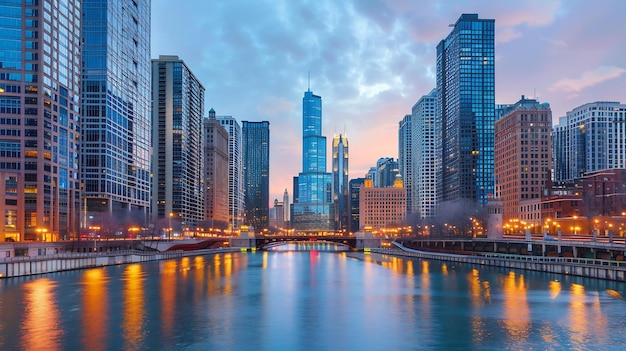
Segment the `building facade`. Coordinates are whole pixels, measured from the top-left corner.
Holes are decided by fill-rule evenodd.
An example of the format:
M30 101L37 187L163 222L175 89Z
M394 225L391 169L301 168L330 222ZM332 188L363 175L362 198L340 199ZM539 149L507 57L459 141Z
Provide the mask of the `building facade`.
M83 0L82 5L83 23L82 28L82 92L81 178L84 186L81 198L83 210L83 227L97 224L104 235L126 230L131 226L147 226L151 189L150 168L151 156L151 84L150 33L150 0Z
M379 188L392 187L395 185L395 181L400 173L399 170L399 165L398 161L393 158L386 157L378 159L376 167L376 174L373 180L373 186Z
M183 228L196 228L204 219L204 149L202 131L204 115L204 95L205 89L186 64L177 56L162 56L152 60L152 133L153 147L152 170L152 221L167 219L169 224L169 217L176 218L175 223L180 226L179 231Z
M486 207L488 198L494 194L494 145L493 132L495 117L494 74L494 19L479 19L477 14L463 14L456 22L450 34L438 44L436 68L437 124L441 126L441 133L437 136L438 146L442 151L442 192L441 200L446 202L464 199L474 202L481 207Z
M225 128L217 121L214 109L209 110L209 118L204 119L204 217L205 221L203 227L211 232L216 229L223 230L229 227L229 135Z
M350 195L350 232L355 233L359 231L360 219L360 190L364 183L366 178L356 178L349 181Z
M606 102L600 101L582 105L568 112L565 117L559 118L559 124L553 128L554 172L554 181L572 181L581 177L586 173L609 169L626 168L626 131L624 127L626 119L626 105L618 102Z
M414 150L412 133L413 133L412 119L411 115L405 115L403 119L399 122L398 137L398 166L399 172L404 182L404 187L407 194L406 200L407 206L407 214L412 214L414 211L414 205L412 193L413 193L414 175L413 170L413 150Z
M349 186L348 182L349 172L349 149L348 140L345 135L339 134L333 137L332 150L332 165L333 187L333 200L335 207L335 222L337 231L349 231L350 211L349 200Z
M253 226L256 232L260 232L265 229L269 229L269 181L270 133L268 121L256 122L243 121L242 134L242 146L244 190L244 220L247 225Z
M228 133L229 137L228 141L229 145L228 151L229 159L228 188L229 206L229 223L228 230L235 230L240 228L243 223L244 207L244 193L242 147L242 133L240 124L231 116L216 116L216 118Z
M331 174L326 172L326 137L322 135L322 98L309 90L303 96L303 123L302 128L303 142L302 171L298 176L298 190L294 201L292 214L293 226L294 230L311 232L322 231L334 231L335 227L334 220L334 208L332 200L332 179Z
M435 218L438 214L438 210L441 181L441 150L436 147L436 137L438 129L436 122L435 112L436 106L436 90L433 89L429 94L421 97L412 108L412 142L414 153L411 166L413 170L413 183L411 191L407 193L410 198L413 205L414 214L420 219Z
M360 212L359 221L359 227L361 231L367 228L374 232L402 227L404 226L406 217L406 193L403 188L402 181L398 179L395 183L393 187L381 188L373 187L370 180L365 180L364 185L360 188L359 203Z
M79 166L80 122L81 2L71 0L63 2L33 1L4 1L0 3L0 133L0 186L3 195L0 209L3 219L0 223L0 242L28 240L47 241L77 239L79 234L80 192Z
M495 124L495 176L499 198L503 206L502 217L505 225L510 221L519 221L541 225L540 210L537 205L544 189L550 184L552 164L551 139L551 127L552 115L550 105L533 99L528 99L522 96L520 100L503 111L503 115Z

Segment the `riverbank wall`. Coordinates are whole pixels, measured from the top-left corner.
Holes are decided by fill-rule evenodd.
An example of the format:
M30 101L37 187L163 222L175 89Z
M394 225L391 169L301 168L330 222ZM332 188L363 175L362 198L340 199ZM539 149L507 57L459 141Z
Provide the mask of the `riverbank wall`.
M483 253L479 255L464 255L421 251L408 248L394 242L395 248L387 249L371 249L371 252L400 256L473 264L543 272L577 276L615 281L626 282L626 262L622 261L561 257L547 257L489 253Z
M15 257L0 259L0 278L8 278L51 273L72 270L124 264L139 263L158 260L174 259L187 256L192 256L216 254L232 252L239 252L240 248L219 248L217 249L210 249L190 251L146 252L134 250L130 250L110 252L86 253L70 253L46 255L27 257Z

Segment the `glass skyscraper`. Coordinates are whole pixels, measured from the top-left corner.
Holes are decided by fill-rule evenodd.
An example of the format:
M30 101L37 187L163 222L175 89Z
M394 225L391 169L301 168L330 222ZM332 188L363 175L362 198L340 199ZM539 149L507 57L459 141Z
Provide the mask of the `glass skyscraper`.
M82 58L83 64L82 103L81 176L84 187L81 201L85 211L83 221L84 226L95 224L102 227L103 233L126 230L129 226L146 225L150 202L151 100L150 17L150 0L83 0L83 28Z
M304 231L327 231L334 230L334 210L332 200L332 183L331 174L326 172L326 137L322 135L322 98L308 90L303 96L303 142L302 171L298 177L298 183L297 202L294 202L292 217L294 229Z
M254 226L255 231L259 232L269 227L269 154L270 142L269 121L255 122L243 121L242 131L243 157L244 195L244 202L245 224Z
M435 148L437 127L435 121L436 91L433 89L428 95L424 95L416 102L412 108L412 135L414 155L412 159L413 176L412 192L407 192L408 196L412 197L413 211L421 219L436 217L438 208L441 176L440 175L441 150Z
M348 183L349 169L348 167L349 155L348 139L345 135L339 134L333 137L332 152L332 165L333 187L333 199L335 207L335 222L337 230L349 231L350 227L349 185Z
M196 228L204 218L204 166L203 162L204 148L203 144L204 96L205 89L185 63L177 56L168 56L162 55L157 59L152 60L152 137L153 143L152 176L152 220L167 219L167 221L161 221L162 227L170 224L172 217L180 228Z
M436 65L437 125L441 128L437 136L438 146L442 151L442 202L467 199L482 207L486 206L489 197L494 194L494 133L495 111L494 80L494 19L479 19L477 14L463 14L456 22L450 34L438 44Z
M5 0L0 2L0 191L2 198L0 205L0 242L28 240L47 241L76 238L79 232L80 194L79 170L80 114L80 47L81 10L80 1Z
M231 116L216 116L216 118L228 133L228 162L229 166L228 175L228 195L229 229L238 229L243 224L244 206L243 166L242 151L242 136L241 125Z

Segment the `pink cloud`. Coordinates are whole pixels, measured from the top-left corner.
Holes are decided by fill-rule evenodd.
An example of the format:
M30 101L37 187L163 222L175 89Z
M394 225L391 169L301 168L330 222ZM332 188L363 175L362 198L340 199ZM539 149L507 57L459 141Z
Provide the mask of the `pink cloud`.
M561 91L569 93L577 93L588 87L594 86L608 80L617 78L626 72L626 69L615 66L600 66L589 71L583 72L578 78L564 78L555 83L550 90L553 91Z

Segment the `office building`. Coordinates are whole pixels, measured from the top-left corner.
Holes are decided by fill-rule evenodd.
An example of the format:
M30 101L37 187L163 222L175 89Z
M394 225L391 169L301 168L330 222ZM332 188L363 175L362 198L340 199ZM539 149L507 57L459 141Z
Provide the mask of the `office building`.
M216 118L228 133L229 137L229 152L228 150L229 160L228 187L229 205L229 223L228 230L236 230L240 228L243 223L244 207L244 193L242 147L242 133L240 124L231 116L216 116Z
M256 122L242 121L242 147L244 190L244 202L245 224L253 227L257 233L269 228L269 178L270 136L269 121Z
M326 172L326 137L322 135L322 98L309 90L303 96L303 119L302 130L303 134L302 171L298 176L298 190L294 199L292 214L293 228L298 231L307 232L319 232L334 231L335 227L334 220L334 208L332 200L332 181L331 174Z
M582 105L568 112L565 117L559 118L559 123L553 129L554 181L571 181L582 177L585 173L611 169L626 168L626 129L624 125L626 118L626 105L616 102L599 101Z
M495 118L494 77L494 19L479 19L477 14L463 14L454 25L450 34L438 44L436 68L437 124L441 126L441 133L437 135L437 147L442 150L442 187L441 202L468 201L484 208L489 198L494 194L494 181L493 177L494 161L494 141L493 130Z
M204 223L203 228L213 232L217 229L222 230L228 228L229 222L229 134L216 118L216 113L212 107L209 112L209 118L204 119L204 201Z
M350 195L350 231L352 234L357 232L361 229L359 227L360 211L359 207L360 203L360 189L364 184L366 178L356 178L349 181Z
M333 200L335 207L335 217L336 231L349 231L349 219L350 215L349 196L349 186L348 182L349 170L348 164L349 158L348 149L349 151L348 140L345 135L339 134L333 137L332 150L332 165L333 187Z
M373 180L373 186L376 187L382 188L395 186L395 182L399 174L400 176L398 161L393 158L385 157L386 158L381 158L377 161L376 170L376 174Z
M406 217L406 193L403 188L402 181L398 178L393 187L377 188L372 186L371 180L365 179L364 185L360 187L359 202L359 227L361 231L367 228L374 232L380 232L384 230L392 230L400 228L404 226Z
M399 173L404 181L404 187L407 194L406 202L407 204L407 214L413 214L413 198L411 194L413 191L414 178L413 167L413 141L412 134L413 130L412 123L413 121L411 115L405 115L403 119L399 122L398 139L398 165Z
M150 37L150 0L83 0L82 5L82 72L81 171L81 177L84 188L81 196L83 211L83 226L87 227L96 224L105 236L124 232L131 226L147 227L151 192L151 80Z
M436 111L436 90L433 89L429 94L421 97L413 106L411 115L412 121L412 146L414 151L411 164L413 177L412 187L411 192L407 191L407 196L410 197L413 205L413 211L419 219L435 218L438 214L439 199L441 188L441 150L436 147L436 138L437 134L440 129L436 122L435 109Z
M552 166L551 139L551 127L552 115L550 105L533 99L528 99L523 96L518 102L505 109L502 116L495 124L495 177L498 190L498 196L503 206L502 218L505 224L510 221L522 221L529 224L533 223L541 225L540 210L538 206L543 190L549 182Z
M175 223L181 227L175 229L180 233L182 228L196 228L204 218L204 184L203 159L204 151L202 131L204 115L204 88L183 60L176 56L161 55L158 59L152 59L152 133L153 147L152 170L152 219L168 225L172 216Z
M77 239L79 235L80 191L79 170L80 118L81 8L80 1L69 0L61 2L27 1L0 1L0 190L3 195L0 205L0 213L4 219L0 223L0 242L29 240L46 241Z

